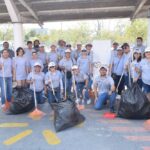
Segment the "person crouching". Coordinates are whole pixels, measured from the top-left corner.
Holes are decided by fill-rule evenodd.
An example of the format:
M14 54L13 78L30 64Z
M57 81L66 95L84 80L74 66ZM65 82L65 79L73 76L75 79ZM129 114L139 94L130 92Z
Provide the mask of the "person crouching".
M95 109L97 110L101 110L104 103L109 99L110 101L110 112L114 112L114 108L116 97L114 82L115 81L111 78L113 77L108 76L107 73L108 69L107 66L103 65L100 68L99 73L100 71L100 75L96 77L95 82L94 80L94 85L95 101Z
M60 102L61 100L61 94L63 94L63 87L62 76L60 72L61 71L56 70L56 64L54 62L50 62L48 65L48 72L46 73L45 80L45 84L47 85L48 91L48 99L49 103L56 102Z

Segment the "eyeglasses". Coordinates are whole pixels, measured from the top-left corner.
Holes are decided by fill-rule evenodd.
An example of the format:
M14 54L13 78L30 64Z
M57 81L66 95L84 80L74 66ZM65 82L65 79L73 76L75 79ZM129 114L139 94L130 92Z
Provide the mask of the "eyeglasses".
M50 66L52 67L48 67L51 68L55 68L55 66Z

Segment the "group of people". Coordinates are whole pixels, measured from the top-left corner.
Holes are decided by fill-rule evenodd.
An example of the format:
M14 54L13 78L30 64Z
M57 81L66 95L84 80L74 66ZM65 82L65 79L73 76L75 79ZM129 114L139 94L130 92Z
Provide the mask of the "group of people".
M45 50L45 44L40 44L39 40L35 40L33 45L32 41L27 41L27 48L19 47L15 52L9 49L9 43L4 41L4 48L1 53L0 64L0 76L1 96L2 108L5 107L5 101L11 102L12 92L12 82L16 81L18 87L29 87L33 94L35 89L38 104L43 103L43 94L47 95L49 103L55 102L59 102L63 99L66 99L74 94L77 104L90 104L91 102L89 91L93 89L95 97L94 108L98 110L102 109L104 103L109 99L110 101L110 111L114 113L115 107L116 95L119 94L120 95L125 88L130 86L132 82L137 82L141 88L145 93L150 93L150 48L145 48L143 45L143 39L140 37L138 37L136 46L131 51L129 43L125 43L121 46L116 42L112 44L113 49L111 53L110 64L107 66L102 64L99 69L99 73L93 82L93 69L94 65L93 60L93 52L91 43L87 43L84 47L81 43L77 43L75 49L73 49L71 44L66 44L65 40L59 40L57 45L55 44L51 44L48 54Z

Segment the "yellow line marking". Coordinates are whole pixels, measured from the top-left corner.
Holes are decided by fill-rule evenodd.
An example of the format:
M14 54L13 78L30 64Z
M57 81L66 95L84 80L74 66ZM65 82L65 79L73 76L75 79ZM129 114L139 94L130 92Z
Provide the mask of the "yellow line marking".
M28 123L1 123L0 126L0 128L9 128L22 127L27 127L28 125Z
M46 141L47 141L48 144L52 145L56 145L61 143L60 139L57 137L57 135L50 130L44 130L43 132L43 136L44 136Z
M8 145L9 145L13 144L27 136L31 134L32 132L32 130L27 130L25 131L20 133L4 141L3 144Z

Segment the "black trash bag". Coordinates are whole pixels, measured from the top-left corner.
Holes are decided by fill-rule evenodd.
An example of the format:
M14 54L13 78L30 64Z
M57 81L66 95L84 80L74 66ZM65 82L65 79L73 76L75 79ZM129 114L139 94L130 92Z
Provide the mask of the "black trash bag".
M51 106L54 111L54 124L56 132L58 132L66 129L77 125L81 123L85 120L85 117L82 115L81 115L76 106L75 102L71 101L73 100L68 99L67 101L63 101L58 103L51 103Z
M125 91L122 93L120 103L118 107L118 116L123 118L132 119L145 119L150 118L150 103L147 98L145 94L144 94L140 88L137 83L133 83L133 85Z
M10 107L9 111L13 114L18 114L25 113L31 111L34 107L34 99L32 95L31 90L26 88L15 88L13 91L13 95L14 99L10 106Z

